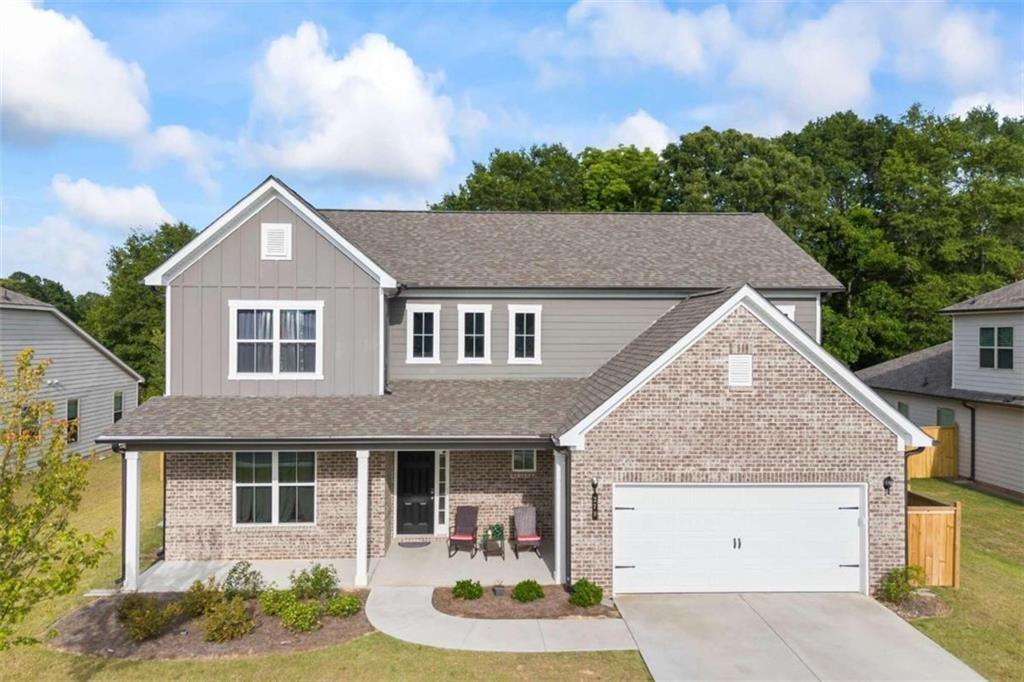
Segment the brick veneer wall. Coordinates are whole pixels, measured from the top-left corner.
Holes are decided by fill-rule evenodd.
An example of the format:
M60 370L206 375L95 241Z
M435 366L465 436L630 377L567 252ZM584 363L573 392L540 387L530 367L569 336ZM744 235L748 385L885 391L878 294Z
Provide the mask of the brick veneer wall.
M233 457L230 452L166 453L166 559L173 560L339 558L355 557L356 522L356 457L354 452L317 452L316 526L281 526L233 527ZM383 556L391 527L386 524L386 480L391 452L371 452L369 463L369 556Z
M866 482L868 491L870 585L875 590L883 574L905 562L904 460L895 436L743 307L737 309L587 434L585 450L572 453L571 568L573 580L585 577L612 588L612 483L617 482ZM727 384L727 355L740 344L746 344L753 356L753 387L731 389ZM599 519L591 520L591 477L599 478ZM886 496L881 482L888 475L896 480L892 493Z
M552 539L553 456L551 451L536 451L536 472L513 472L511 451L454 451L450 453L451 461L449 476L450 490L449 510L450 514L450 526L454 524L455 508L460 505L474 505L479 507L478 526L481 533L486 526L499 522L504 525L507 537L511 537L514 507L532 504L537 510L537 523L543 538Z

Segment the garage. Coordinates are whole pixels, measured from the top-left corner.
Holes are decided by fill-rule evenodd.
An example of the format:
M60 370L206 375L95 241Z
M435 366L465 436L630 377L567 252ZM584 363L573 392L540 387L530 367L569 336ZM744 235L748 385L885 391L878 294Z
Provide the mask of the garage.
M613 491L613 576L615 593L730 592L857 592L866 590L866 489L860 484L699 485L693 484L616 484Z

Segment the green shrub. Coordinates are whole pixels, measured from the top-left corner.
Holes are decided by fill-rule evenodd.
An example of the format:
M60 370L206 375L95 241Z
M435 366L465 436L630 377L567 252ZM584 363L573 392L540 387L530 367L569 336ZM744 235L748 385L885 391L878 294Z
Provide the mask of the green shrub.
M326 602L325 611L328 615L341 618L347 618L359 612L361 608L361 601L356 595L350 594L339 594L332 597Z
M264 613L273 616L279 616L284 609L298 601L294 592L290 590L282 590L270 588L262 592L259 597L260 605Z
M582 578L573 586L569 602L575 606L587 608L595 606L599 604L603 597L603 589L599 586L592 583L585 578Z
M223 642L240 638L253 630L255 626L255 622L249 612L246 602L239 595L229 598L223 598L213 604L205 613L202 623L205 640L211 642Z
M329 566L315 563L308 568L304 569L297 574L291 574L291 587L298 598L303 599L315 598L324 600L332 596L337 590L337 573L333 566Z
M295 601L286 605L279 614L282 625L293 632L303 632L315 630L321 627L320 617L321 605L319 601L313 600L306 601Z
M483 588L479 582L467 579L457 581L452 590L452 595L454 599L471 600L475 600L481 598L483 594Z
M177 603L162 604L158 599L137 594L130 594L123 598L117 609L117 615L118 619L127 631L131 639L138 642L150 639L161 633L181 612L181 606Z
M515 585L511 593L511 597L516 600L523 603L531 602L544 597L544 590L535 580L530 579L522 581Z
M258 570L254 569L248 561L241 561L234 564L227 575L223 584L224 593L229 598L236 596L249 600L257 598L265 587L262 575Z
M180 601L182 610L189 618L196 618L206 613L215 605L224 600L224 593L220 591L211 576L205 584L198 580L194 581L189 589Z
M887 573L882 582L880 590L880 594L883 599L894 604L899 604L905 601L912 595L915 585L924 582L924 570L919 566L907 566L892 569Z

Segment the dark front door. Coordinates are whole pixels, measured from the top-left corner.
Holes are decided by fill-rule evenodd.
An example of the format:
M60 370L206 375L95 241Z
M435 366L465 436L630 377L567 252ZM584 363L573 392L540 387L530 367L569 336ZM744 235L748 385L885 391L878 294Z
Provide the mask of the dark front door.
M397 469L397 534L433 534L434 487L434 452L399 452L398 456Z

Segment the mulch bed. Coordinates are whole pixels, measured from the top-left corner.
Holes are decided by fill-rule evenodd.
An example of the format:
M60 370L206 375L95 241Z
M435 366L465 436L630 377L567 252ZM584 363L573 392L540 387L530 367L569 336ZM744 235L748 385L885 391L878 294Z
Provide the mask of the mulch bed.
M947 615L950 611L950 607L933 593L917 594L913 595L901 604L894 604L883 601L882 603L906 620L940 617Z
M140 643L131 640L117 618L116 610L121 596L99 598L67 615L54 625L59 635L50 643L58 648L75 653L112 658L139 659L186 659L227 656L231 657L306 650L344 642L374 631L365 615L365 609L347 619L323 615L321 629L305 633L293 633L283 627L278 618L263 614L257 601L252 603L256 628L240 639L219 643L204 641L201 619L179 618L158 637ZM153 594L164 602L179 598L180 594ZM367 590L355 591L365 606Z
M580 608L569 603L569 593L561 586L543 586L545 597L528 603L521 603L511 598L511 586L507 586L503 597L495 597L490 587L485 587L483 596L479 599L467 601L453 598L451 588L435 588L432 599L433 606L439 611L450 615L471 618L494 619L550 619L573 618L620 618L619 613L614 607L601 604L591 608Z

